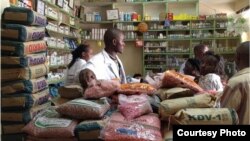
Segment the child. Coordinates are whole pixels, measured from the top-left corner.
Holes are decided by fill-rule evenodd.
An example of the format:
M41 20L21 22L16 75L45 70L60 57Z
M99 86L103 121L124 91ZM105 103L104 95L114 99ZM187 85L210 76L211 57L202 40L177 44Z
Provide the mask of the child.
M220 76L224 71L224 69L221 57L212 53L208 53L202 58L201 62L200 73L201 75L199 79L199 85L206 91L223 91L223 87L222 82Z

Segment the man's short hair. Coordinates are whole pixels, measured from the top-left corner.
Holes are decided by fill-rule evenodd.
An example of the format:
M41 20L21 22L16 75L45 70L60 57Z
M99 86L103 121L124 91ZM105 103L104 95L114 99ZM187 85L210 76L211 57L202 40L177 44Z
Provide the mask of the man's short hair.
M207 46L203 44L198 44L200 45L196 45L194 48L194 53L197 53L205 49Z
M112 45L113 39L116 39L119 35L123 33L122 31L116 28L110 28L105 32L104 37L104 42L106 47Z

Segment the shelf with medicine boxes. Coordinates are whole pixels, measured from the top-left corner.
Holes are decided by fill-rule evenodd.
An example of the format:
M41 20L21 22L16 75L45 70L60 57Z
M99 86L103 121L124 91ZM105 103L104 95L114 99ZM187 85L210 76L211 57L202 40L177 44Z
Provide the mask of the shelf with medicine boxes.
M68 3L70 1L66 0L59 1L63 3L60 3L59 4L57 0L39 0L45 3L44 15L47 17L48 23L46 27L47 34L48 36L44 39L47 41L48 49L48 57L49 69L50 71L48 77L49 84L54 84L60 83L63 82L65 76L64 75L64 71L66 71L67 66L71 59L71 51L77 47L77 43L80 36L79 32L80 30L80 25L79 27L80 20L78 16L76 16L76 6L70 7ZM51 85L51 88L55 86Z
M170 1L151 1L149 2L141 0L143 1L123 2L103 2L99 4L96 2L87 2L85 1L81 2L82 7L81 16L81 25L84 30L82 36L83 40L102 40L103 31L101 30L111 27L116 27L124 31L126 41L136 41L138 38L143 40L144 44L142 52L142 59L143 71L144 76L148 71L158 72L159 70L170 69L176 69L188 58L193 56L193 49L195 45L203 43L207 45L212 50L226 58L226 61L233 61L231 59L236 47L240 42L240 37L229 31L227 29L228 20L226 14L218 14L205 16L203 15L199 15L199 0L177 1L172 0ZM145 21L148 30L142 34L139 34L138 29L138 24ZM110 10L114 10L113 20L108 19L107 12ZM157 55L161 57L157 61Z

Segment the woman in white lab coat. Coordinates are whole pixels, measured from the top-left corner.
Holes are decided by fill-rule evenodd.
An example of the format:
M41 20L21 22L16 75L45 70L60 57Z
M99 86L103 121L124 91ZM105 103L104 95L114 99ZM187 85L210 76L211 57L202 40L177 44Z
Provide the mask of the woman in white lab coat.
M76 72L77 72L83 69L86 64L87 61L92 57L93 51L90 47L89 45L85 44L81 44L73 51L72 52L72 59L70 63L69 62L66 76L65 85L78 84L79 81L74 81L77 80L78 80L78 76Z
M114 28L111 28L106 31L104 35L104 39L105 47L102 51L91 58L87 63L84 68L87 70L89 70L93 71L97 79L104 79L106 80L119 79L121 83L126 83L126 78L125 73L122 62L121 61L117 55L119 53L123 54L123 50L125 46L124 39L124 35L122 31L118 29ZM87 82L87 77L86 80Z

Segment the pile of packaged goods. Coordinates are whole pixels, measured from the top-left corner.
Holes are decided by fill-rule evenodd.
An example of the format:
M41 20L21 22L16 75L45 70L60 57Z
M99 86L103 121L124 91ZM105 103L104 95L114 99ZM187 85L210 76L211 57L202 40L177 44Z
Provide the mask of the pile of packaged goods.
M48 72L48 67L46 64L46 55L47 47L46 43L43 39L45 35L45 27L47 23L46 17L43 16L28 8L13 7L9 7L4 9L2 17L2 28L1 35L2 39L1 46L1 63L2 67L1 78L2 83L1 88L1 101L2 110L1 117L3 138L11 136L19 136L20 141L24 137L22 133L22 129L38 112L52 105L48 101L50 96L49 93L47 81L45 77Z

